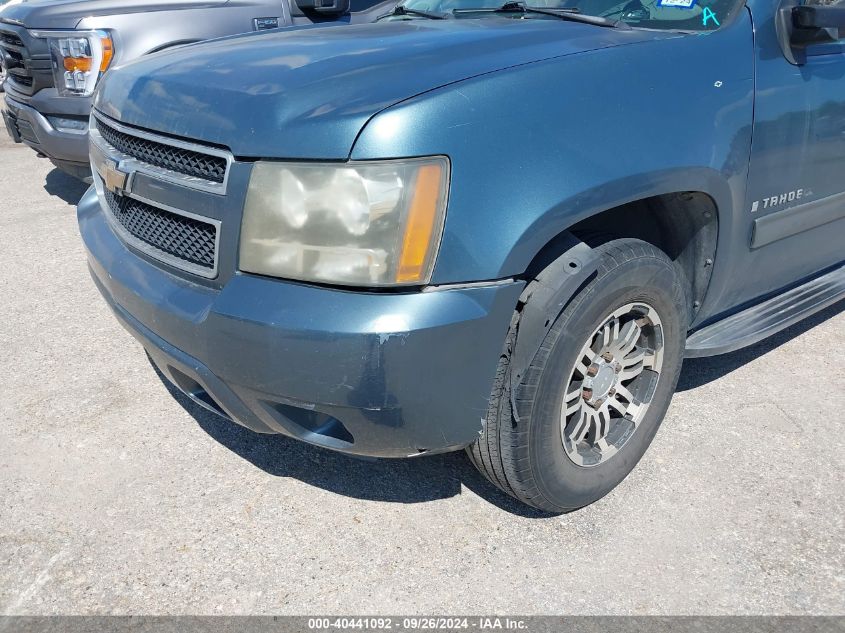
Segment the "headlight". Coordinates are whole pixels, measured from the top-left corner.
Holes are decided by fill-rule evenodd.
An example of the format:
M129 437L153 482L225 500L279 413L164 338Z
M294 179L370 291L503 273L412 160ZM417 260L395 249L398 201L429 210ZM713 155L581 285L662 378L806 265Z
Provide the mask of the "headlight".
M114 56L114 45L111 36L105 31L33 31L32 36L47 39L49 44L55 86L60 96L91 96L99 79L109 66Z
M430 279L443 227L449 180L449 162L444 156L396 161L356 162L341 164L258 162L253 167L243 217L240 244L240 268L244 271L298 280L358 286L379 286L425 284Z

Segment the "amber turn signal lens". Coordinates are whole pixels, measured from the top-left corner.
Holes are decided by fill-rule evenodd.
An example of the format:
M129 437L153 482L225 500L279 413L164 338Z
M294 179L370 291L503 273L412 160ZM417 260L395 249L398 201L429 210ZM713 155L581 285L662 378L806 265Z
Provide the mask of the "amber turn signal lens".
M438 205L441 192L442 167L438 164L428 164L420 167L416 180L416 184L410 209L399 262L396 281L402 283L421 281L426 267L426 259L430 251L430 243L437 225Z
M100 72L104 72L109 66L112 60L114 53L113 43L110 37L101 37L102 53L102 58L100 66Z
M65 57L63 61L64 69L71 72L77 71L88 72L91 70L92 60L90 57L86 57L82 58L78 57Z

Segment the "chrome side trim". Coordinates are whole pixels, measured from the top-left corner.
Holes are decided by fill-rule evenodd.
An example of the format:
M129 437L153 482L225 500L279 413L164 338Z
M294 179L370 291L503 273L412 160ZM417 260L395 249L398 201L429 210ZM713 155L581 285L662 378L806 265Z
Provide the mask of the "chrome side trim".
M139 196L132 194L125 196L180 216L200 221L215 226L214 261L211 269L196 265L158 249L131 234L114 216L108 203L105 199L102 179L96 169L92 168L92 175L100 206L113 231L128 245L152 258L176 268L204 278L212 279L218 276L219 249L221 233L221 222L215 219L195 214L182 210Z
M123 171L142 173L151 177L177 185L192 189L220 195L226 194L233 157L228 151L178 140L128 127L95 110L92 110L92 120L98 120L122 133L165 145L225 159L226 165L223 182L219 183L201 178L186 175L169 169L156 166L135 157L122 153L107 142L97 130L96 123L89 126L89 141L99 146L107 155L118 163Z
M38 39L68 37L69 35L76 36L86 36L98 34L102 30L94 29L82 29L78 30L70 28L72 29L28 29L31 36Z
M509 277L503 279L487 281L460 283L433 285L426 286L422 288L421 292L425 293L455 290L492 287L508 285L516 281L515 277Z

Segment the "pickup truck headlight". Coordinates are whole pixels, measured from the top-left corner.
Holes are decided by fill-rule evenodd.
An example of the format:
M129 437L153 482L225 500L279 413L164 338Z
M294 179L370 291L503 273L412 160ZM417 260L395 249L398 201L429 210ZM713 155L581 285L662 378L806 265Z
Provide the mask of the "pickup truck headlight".
M356 286L424 285L430 279L443 228L449 181L449 163L445 156L394 161L352 162L341 164L313 163L257 162L253 168L243 216L240 243L240 269L244 271L297 280Z
M32 31L33 37L47 38L51 54L54 83L60 96L91 96L100 77L108 68L114 56L114 44L109 32L99 30L95 31Z

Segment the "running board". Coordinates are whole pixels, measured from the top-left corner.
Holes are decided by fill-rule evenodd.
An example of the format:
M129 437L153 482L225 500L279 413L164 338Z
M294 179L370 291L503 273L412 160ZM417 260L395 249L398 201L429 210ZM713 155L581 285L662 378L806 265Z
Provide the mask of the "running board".
M710 356L731 352L755 343L845 298L845 265L802 285L708 326L687 337L685 357L690 358Z

